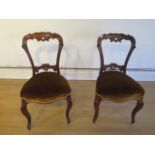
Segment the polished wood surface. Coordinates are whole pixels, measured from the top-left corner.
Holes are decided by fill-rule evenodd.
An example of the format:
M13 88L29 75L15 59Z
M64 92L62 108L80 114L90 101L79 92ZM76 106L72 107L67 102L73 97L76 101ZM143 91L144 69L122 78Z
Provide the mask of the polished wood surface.
M22 43L22 47L25 51L28 57L32 67L33 75L33 76L38 73L40 69L43 69L47 71L47 70L52 68L55 71L57 71L57 73L60 73L59 66L60 57L63 46L63 40L60 34L48 32L36 32L34 33L25 35L23 38ZM28 46L28 41L31 40L32 40L35 39L38 41L49 41L50 39L54 39L58 40L58 48L56 60L56 64L54 65L47 64L43 64L40 66L35 66L35 64L30 53Z
M114 70L118 69L124 73L125 74L126 74L126 70L129 59L134 50L136 46L136 41L134 37L130 35L128 35L121 33L109 33L107 34L102 34L102 35L98 37L97 43L97 47L99 51L100 57L100 74L103 71L110 70L108 69L113 70ZM129 41L131 45L126 58L123 65L119 65L115 63L112 63L108 65L104 63L104 51L102 47L102 42L105 40L110 40L112 42L121 42L123 40Z
M22 40L22 47L25 51L28 57L32 67L32 78L39 73L39 70L42 69L46 72L49 69L53 69L53 71L57 72L58 76L60 73L59 64L61 52L63 47L63 39L60 34L56 33L46 32L36 32L34 33L25 35ZM54 65L47 64L43 64L39 66L36 66L31 55L31 52L29 51L28 42L29 40L33 40L34 39L38 41L48 41L51 39L56 39L58 42L58 46L56 60L56 64ZM27 108L27 106L29 103L28 99L34 99L32 93L31 94L28 98L27 95L21 95L22 93L20 93L21 96L21 111L26 118L27 120L27 129L31 129L31 116ZM70 94L71 90L67 91L67 95L65 91L54 96L55 97L53 101L52 96L54 95L51 95L47 97L46 98L51 98L49 102L53 102L56 98L58 101L61 94L61 97L65 98L67 103L66 114L66 118L68 123L71 123L69 113L71 109L72 105L72 98ZM52 84L50 87L55 92L56 92L58 88L60 91L61 89L55 85ZM37 101L41 101L42 102L41 103L45 103L44 99L46 99L41 95L38 96L39 100ZM63 79L62 78L60 82L58 77L56 81L56 83L62 83ZM47 87L42 86L43 94L47 90L49 89L43 89ZM41 80L40 80L38 85L39 85L44 82ZM67 81L64 81L68 84L67 85L66 87L70 89ZM27 89L22 88L23 93L24 91ZM33 79L33 83L34 83L36 82ZM34 85L29 83L28 85ZM37 87L36 84L33 84L35 85L36 88ZM50 76L50 80L53 80L51 78ZM62 86L65 85L64 82ZM31 87L31 91L33 88L33 87ZM50 83L48 80L48 84ZM36 89L35 90L37 93ZM46 79L47 81L47 78ZM48 79L49 81L49 78ZM30 93L30 90L29 91Z
M69 81L70 85L72 88L72 93L74 105L70 114L72 119L72 123L68 124L66 122L64 110L66 109L66 101L62 100L56 102L52 104L43 105L39 104L29 104L28 108L32 115L32 130L27 130L26 126L25 128L26 121L22 114L20 110L20 100L19 93L22 86L26 80L2 80L1 78L0 83L0 121L0 135L13 134L18 135L24 134L28 134L32 135L37 134L45 135L50 134L60 134L58 135L67 134L81 134L118 134L155 134L155 105L154 101L155 87L155 82L141 82L142 86L145 88L146 92L144 99L145 105L143 109L138 113L136 118L137 122L134 124L130 124L130 113L135 105L135 102L121 103L122 104L105 101L100 105L100 111L98 121L93 125L93 120L94 108L92 102L95 96L95 85L96 81Z
M96 84L96 94L94 102L94 107L95 111L93 119L93 123L95 123L98 117L99 109L101 101L107 100L117 102L121 102L116 98L117 99L113 99L114 97L113 93L107 93L109 94L108 99L105 95L105 93L99 93L97 89L98 81L100 86L101 84L103 80L103 79L102 78L102 73L104 73L106 71L113 71L118 70L121 72L123 72L123 79L125 79L126 70L129 59L134 50L136 46L136 41L134 37L130 35L128 35L121 33L110 33L108 34L103 34L100 36L99 37L97 41L97 47L99 52L100 58L100 70L98 78ZM120 42L123 40L129 41L131 45L130 46L129 50L123 65L119 65L115 63L110 63L112 64L106 65L104 62L104 55L103 51L102 42L106 40L110 40L112 42ZM132 124L135 123L135 117L138 111L140 111L143 107L144 103L143 99L144 97L143 88L141 88L142 95L138 96L138 98L133 97L132 100L135 100L137 103L133 110L131 114L131 122ZM131 101L131 98L128 99L128 93L124 92L122 92L120 93L125 95L122 98L121 96L121 100L124 100ZM111 80L109 84L107 81L102 85L108 83L108 87L104 87L106 93L109 92L108 88L109 90L110 83L112 82ZM126 90L130 89L128 85L128 87L125 86L126 84L125 82L124 86L121 82L122 87L126 87ZM137 89L131 96L135 96L135 95L138 91ZM135 83L137 82L133 80L133 85L137 84ZM113 80L116 80L116 84L118 82L117 80L113 78ZM129 83L130 80L128 79L127 83ZM118 92L120 85L118 87L117 85ZM114 88L111 85L112 89ZM113 77L113 75L110 76ZM102 80L98 80L101 79L102 79ZM115 73L116 75L116 72ZM103 89L102 90L103 92Z

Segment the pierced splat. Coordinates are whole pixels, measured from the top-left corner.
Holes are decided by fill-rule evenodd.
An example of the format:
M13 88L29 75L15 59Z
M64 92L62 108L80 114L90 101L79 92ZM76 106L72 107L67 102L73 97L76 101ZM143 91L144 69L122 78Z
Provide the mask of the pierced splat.
M48 64L43 64L40 66L36 66L35 68L35 72L37 72L38 73L40 69L44 69L46 71L50 70L48 69L53 69L55 72L57 70L57 66L55 65L51 65L47 63Z
M117 33L111 33L107 34L104 34L99 37L99 40L102 41L104 39L109 39L112 43L112 41L117 42L121 42L123 40L129 40L133 43L131 44L135 44L135 40L132 36L123 34L119 33L121 34Z
M53 66L51 66L48 64L43 64L40 68L44 69L46 72L49 68L53 68Z
M104 65L104 70L118 70L122 71L123 70L123 66L119 65L115 63L112 63L108 65Z
M38 33L29 34L25 36L24 35L23 42L23 46L25 46L26 45L28 40L31 40L36 39L38 41L50 41L48 40L52 38L53 39L58 39L60 44L63 45L63 42L61 38L57 33L43 32L36 32Z

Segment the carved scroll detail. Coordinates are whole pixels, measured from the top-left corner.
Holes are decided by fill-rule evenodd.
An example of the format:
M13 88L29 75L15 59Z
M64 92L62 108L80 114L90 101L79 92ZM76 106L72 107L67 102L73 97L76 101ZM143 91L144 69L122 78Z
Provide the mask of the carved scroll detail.
M58 34L57 33L45 32L35 32L37 33L29 34L25 35L23 38L22 43L22 47L25 51L30 61L32 68L33 72L33 76L40 71L38 70L40 69L44 69L46 71L50 68L59 73L60 73L59 68L59 64L60 56L63 45L63 41L62 37ZM43 64L40 66L35 66L35 65L32 58L27 44L28 40L32 40L35 39L38 41L49 41L51 39L57 39L59 43L58 50L57 54L56 63L55 65Z
M100 44L103 39L108 39L112 42L121 42L123 40L127 40L131 41L132 44L135 45L135 40L131 35L127 35L120 33L108 33L110 34L105 34L101 35L98 39L98 44Z
M97 45L100 55L101 63L100 70L100 74L102 71L109 70L113 70L120 69L118 70L123 71L124 75L126 72L126 68L130 57L132 53L136 46L135 47L136 42L135 38L133 36L120 33L110 33L108 34L103 34L98 38ZM102 46L101 44L103 40L110 40L112 42L121 42L122 40L126 40L131 42L131 44L127 57L126 57L124 65L120 66L122 65L117 65L116 63L112 63L108 65L105 65L104 62L104 58L103 53Z
M104 65L104 70L118 70L122 71L123 70L123 66L119 65L115 63L112 63L108 65Z
M28 40L31 40L36 39L38 41L49 41L51 39L58 39L59 41L59 45L62 46L63 46L63 42L62 38L59 34L55 33L45 32L36 32L36 33L25 35L23 39L23 43L22 46L25 46L26 45Z
M40 69L45 69L43 70L48 71L48 69L52 69L56 70L57 68L57 66L55 65L45 64L43 64L39 66L35 66L35 72L38 73Z

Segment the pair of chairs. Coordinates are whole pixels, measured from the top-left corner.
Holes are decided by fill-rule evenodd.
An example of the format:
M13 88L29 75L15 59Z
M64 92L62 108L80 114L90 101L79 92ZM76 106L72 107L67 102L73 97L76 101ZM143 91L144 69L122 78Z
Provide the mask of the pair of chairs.
M20 96L21 98L21 110L24 115L27 119L27 128L31 130L31 117L27 109L27 103L38 103L45 104L52 103L58 100L64 99L67 101L66 116L67 122L70 123L70 119L69 114L72 106L71 89L68 82L60 73L59 67L59 63L61 51L63 47L63 40L61 36L57 33L43 32L28 34L23 37L22 47L26 52L31 64L33 73L32 77L25 83L21 90ZM121 34L115 33L111 33L107 34L104 34L99 37L97 42L97 46L99 51L100 57L100 69L96 84L96 91L94 104L95 112L93 119L94 124L98 118L99 107L102 100L109 100L115 102L125 102L136 99L137 103L131 114L131 122L134 123L135 121L135 116L138 111L143 107L143 102L144 90L140 84L139 84L133 79L126 74L126 68L130 57L132 53L136 46L135 45L136 43L134 38L130 35ZM29 51L28 44L27 46L28 40L32 40L35 39L38 41L48 41L51 39L57 39L59 44L58 49L56 61L56 65L44 64L39 66L35 66L35 65ZM132 42L130 47L129 52L123 65L117 65L116 63L112 63L108 65L104 65L104 60L102 46L102 40L109 40L112 42L121 42L122 40L126 40ZM53 69L55 72L48 71L48 69ZM44 72L38 72L43 68Z

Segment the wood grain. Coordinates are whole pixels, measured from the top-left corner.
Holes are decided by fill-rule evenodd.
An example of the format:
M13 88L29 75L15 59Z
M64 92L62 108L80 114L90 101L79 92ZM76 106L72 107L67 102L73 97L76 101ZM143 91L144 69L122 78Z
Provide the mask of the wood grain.
M93 117L94 111L93 102L95 95L95 81L69 81L72 90L73 106L70 114L71 118L71 123L69 124L66 123L65 115L64 111L66 107L66 101L62 101L56 102L52 104L43 105L39 104L32 104L28 105L29 112L31 113L32 119L32 128L29 132L26 127L26 120L23 116L20 110L20 100L19 93L21 88L26 80L1 79L0 82L0 135L21 135L25 134L36 135L36 134L43 135L53 134L64 135L72 134L76 135L91 134L95 135L100 134L128 134L155 134L155 105L154 101L155 87L155 82L140 82L146 91L146 94L144 100L145 104L143 109L137 114L136 118L136 122L133 126L130 122L130 115L132 110L135 105L135 102L122 103L120 104L107 101L105 102L101 102L98 121L93 125Z

